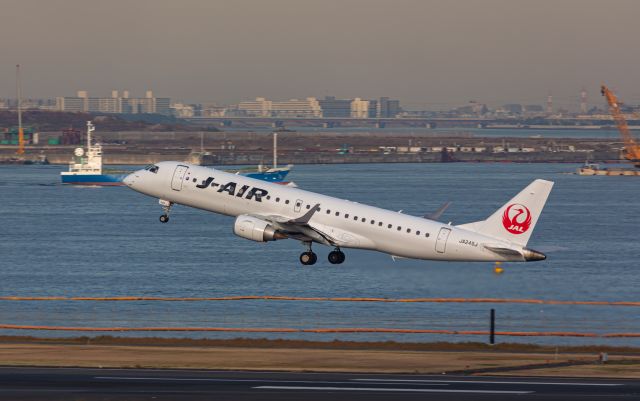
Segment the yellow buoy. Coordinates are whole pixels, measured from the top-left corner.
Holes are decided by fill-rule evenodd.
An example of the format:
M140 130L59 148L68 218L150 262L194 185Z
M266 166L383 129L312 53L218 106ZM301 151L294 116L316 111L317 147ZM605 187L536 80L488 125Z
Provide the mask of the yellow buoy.
M494 273L497 274L502 274L504 270L501 266L502 263L498 261L498 262L495 263L494 268Z

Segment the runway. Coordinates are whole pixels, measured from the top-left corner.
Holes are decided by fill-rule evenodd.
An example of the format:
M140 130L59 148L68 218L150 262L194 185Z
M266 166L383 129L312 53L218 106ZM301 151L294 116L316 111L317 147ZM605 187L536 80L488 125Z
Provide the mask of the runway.
M640 380L618 380L486 377L407 375L379 375L332 373L242 372L220 371L119 369L41 368L0 367L0 400L81 400L85 401L122 400L288 400L481 400L584 400L605 400L622 397L638 399L640 395Z

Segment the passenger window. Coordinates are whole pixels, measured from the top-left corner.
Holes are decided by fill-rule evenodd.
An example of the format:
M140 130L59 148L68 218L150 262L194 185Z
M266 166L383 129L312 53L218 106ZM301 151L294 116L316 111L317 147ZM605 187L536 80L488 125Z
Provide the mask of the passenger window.
M291 202L288 200L289 199L285 200L285 204L289 204Z
M278 196L276 199L276 202L279 202L280 200L280 199Z
M398 226L397 229L399 231L401 231L402 227L400 226Z
M330 214L331 210L330 212L330 209L327 209L326 212L326 214Z
M345 218L349 218L349 214L347 214L349 213L345 214L344 218L345 216Z
M420 231L418 231L420 230L416 231L416 235L420 236L418 235L420 235Z
M195 179L194 177L192 181L195 183L197 181L196 177Z
M354 216L354 221L357 221L358 219L358 217L356 216Z
M430 234L429 233L425 233L425 237L429 237Z
M383 226L383 222L379 222L378 225L378 226L382 227L380 226Z
M392 224L388 224L388 228L391 229L392 228Z
M271 197L269 194L266 198L268 199L266 200L270 200L271 198Z
M341 213L337 211L336 213L335 211L335 216L339 216L340 214Z
M310 205L306 205L306 209L310 209Z
M409 233L411 233L411 229L409 227L406 232Z
M361 221L361 222L365 222L366 220L366 218L362 218Z
M376 221L372 220L370 222L372 225L376 223L374 222Z

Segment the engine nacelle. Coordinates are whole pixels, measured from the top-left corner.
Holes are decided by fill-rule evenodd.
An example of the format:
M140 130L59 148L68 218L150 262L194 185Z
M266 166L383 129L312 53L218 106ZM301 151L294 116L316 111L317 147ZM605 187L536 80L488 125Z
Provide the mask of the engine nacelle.
M236 218L234 225L234 234L243 238L259 242L273 241L286 238L284 234L277 232L275 228L267 222L258 218L246 215L241 215Z

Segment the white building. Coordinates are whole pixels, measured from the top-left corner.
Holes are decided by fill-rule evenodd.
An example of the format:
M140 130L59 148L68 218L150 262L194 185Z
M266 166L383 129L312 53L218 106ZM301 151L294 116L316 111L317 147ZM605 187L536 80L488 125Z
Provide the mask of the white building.
M122 113L122 103L121 99L117 98L85 98L85 101L88 105L88 111L91 112L117 113Z
M296 99L292 99L284 101L274 101L268 100L262 97L258 97L253 101L246 101L238 103L238 108L239 112L247 116L260 117L304 118L322 117L322 109L317 99L312 96L303 100Z
M254 101L250 101L240 102L238 105L238 110L248 116L259 117L267 117L271 116L272 102L267 100L262 97L257 97Z
M77 97L60 97L56 98L56 110L60 111L77 112L110 113L120 113L131 114L148 113L169 115L171 113L170 108L170 98L155 98L152 91L147 91L145 98L129 98L129 91L124 90L120 98L118 91L114 90L111 93L111 97L89 97L87 91L82 90L77 92Z
M359 98L351 99L338 99L328 96L323 99L318 99L314 97L308 97L304 99L292 99L284 101L272 101L260 96L252 101L242 101L237 106L239 115L255 117L307 118L337 117L335 118L374 118L378 117L385 118L395 117L401 110L398 101L383 97L378 100L366 100ZM232 114L233 110L226 110Z
M276 117L297 118L317 118L322 117L322 109L318 101L315 97L309 97L304 100L293 99L286 101L276 102L272 102L272 116Z
M56 108L58 111L77 112L84 112L88 111L88 105L85 98L77 97L56 97Z
M202 111L202 116L205 117L223 117L227 114L228 108L223 106L211 105L204 105Z
M355 98L351 103L351 118L369 118L376 117L377 110L377 102L374 100L364 100L360 98Z
M171 107L174 116L178 117L179 118L185 118L194 117L195 113L194 107L190 105L181 103L174 103Z

